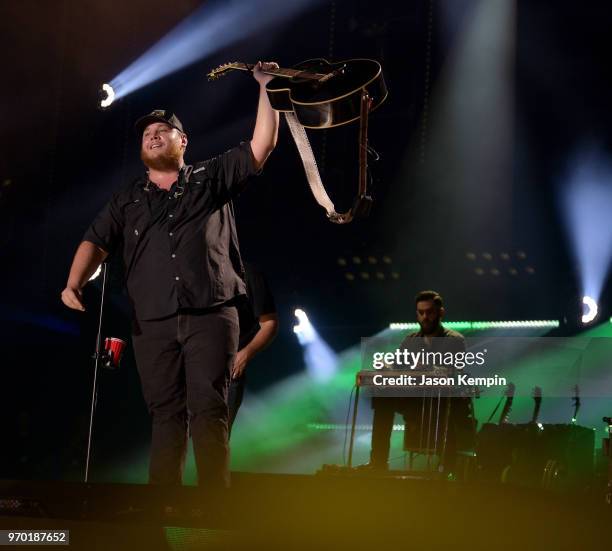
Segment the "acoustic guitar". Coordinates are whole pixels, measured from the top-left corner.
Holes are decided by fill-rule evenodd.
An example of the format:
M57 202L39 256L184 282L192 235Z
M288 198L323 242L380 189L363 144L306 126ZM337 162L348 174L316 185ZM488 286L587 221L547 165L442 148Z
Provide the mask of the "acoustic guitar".
M370 100L369 111L374 110L383 103L388 94L382 73L381 65L376 61L368 59L355 59L334 63L321 58L304 61L292 68L280 68L263 71L275 77L265 87L272 106L275 110L282 112L294 112L302 126L313 129L329 128L346 124L360 118L363 88L367 93ZM214 80L232 70L252 71L255 65L241 62L235 62L222 65L208 73L209 80Z

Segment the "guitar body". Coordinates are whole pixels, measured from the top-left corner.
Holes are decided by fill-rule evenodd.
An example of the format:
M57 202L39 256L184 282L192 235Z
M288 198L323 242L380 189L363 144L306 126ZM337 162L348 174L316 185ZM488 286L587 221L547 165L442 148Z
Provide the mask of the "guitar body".
M294 69L315 73L329 75L329 77L317 80L298 77L289 78L276 77L267 84L266 88L272 107L276 110L284 112L294 112L302 126L315 129L339 126L360 118L362 88L366 90L372 102L370 111L375 109L387 98L387 91L380 64L374 60L364 59L355 59L332 64L324 59L311 59L296 65Z

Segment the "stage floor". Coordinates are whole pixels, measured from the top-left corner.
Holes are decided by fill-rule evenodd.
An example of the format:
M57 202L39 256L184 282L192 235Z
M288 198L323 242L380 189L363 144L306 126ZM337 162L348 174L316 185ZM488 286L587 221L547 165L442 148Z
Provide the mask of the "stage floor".
M612 510L597 495L560 495L540 490L506 486L365 475L349 476L323 474L311 476L234 473L232 488L222 495L208 495L193 487L165 489L143 485L10 481L0 481L0 529L69 529L71 533L70 549L175 549L430 549L434 548L479 549L519 547L523 549L593 549L605 544L612 516Z

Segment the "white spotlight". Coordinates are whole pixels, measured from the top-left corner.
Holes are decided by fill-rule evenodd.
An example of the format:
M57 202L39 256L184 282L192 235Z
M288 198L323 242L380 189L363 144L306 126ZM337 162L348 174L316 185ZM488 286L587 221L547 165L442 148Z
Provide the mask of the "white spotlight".
M300 309L295 309L294 314L299 321L299 323L293 327L293 331L297 336L300 344L305 344L313 342L315 338L315 332L313 327L304 311Z
M305 312L300 309L295 309L294 314L299 322L293 329L303 350L304 361L307 373L315 380L321 382L327 381L334 375L337 370L338 360L336 354L320 336L309 320Z
M584 307L584 312L581 319L583 324L588 324L592 322L597 317L598 313L598 304L593 298L588 296L584 296L582 300Z
M103 83L101 90L101 96L100 107L104 109L110 106L113 102L115 98L115 92L113 88L109 83Z

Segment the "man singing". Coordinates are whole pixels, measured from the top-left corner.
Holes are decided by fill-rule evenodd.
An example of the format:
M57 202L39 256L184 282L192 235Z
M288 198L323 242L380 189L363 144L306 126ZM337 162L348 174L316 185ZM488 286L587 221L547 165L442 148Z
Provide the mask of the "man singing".
M278 114L270 105L264 85L272 78L263 72L278 65L259 62L253 72L260 89L257 116L252 140L211 159L191 165L184 164L184 155L188 140L181 121L169 111L156 110L138 120L134 126L141 139L141 158L147 170L145 175L114 195L86 232L74 258L62 300L68 307L83 311L82 288L100 264L122 244L128 293L134 310L133 344L144 396L152 419L152 442L149 475L150 484L181 485L189 428L192 433L199 484L210 489L229 485L229 459L227 389L238 344L239 329L236 300L246 292L234 218L229 203L244 187L248 179L260 171L275 146L278 132Z

